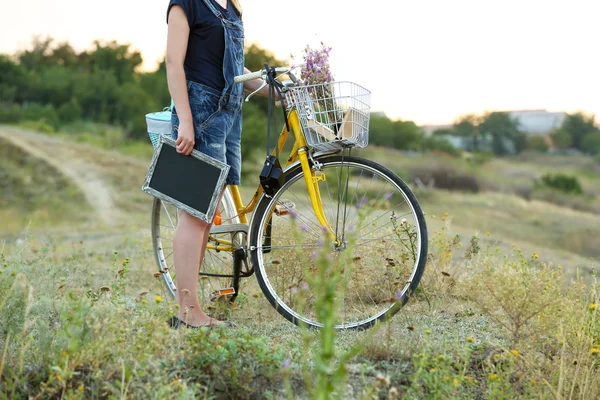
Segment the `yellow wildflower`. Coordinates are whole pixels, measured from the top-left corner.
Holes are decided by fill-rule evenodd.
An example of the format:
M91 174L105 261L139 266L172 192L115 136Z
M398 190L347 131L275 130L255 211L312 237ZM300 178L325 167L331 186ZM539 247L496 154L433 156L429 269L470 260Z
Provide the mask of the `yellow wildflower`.
M436 369L435 368L431 368L430 371L431 373L435 373Z
M597 307L598 306L594 303L593 303L589 305L589 309L591 310L595 310Z
M489 374L488 376L490 380L494 380L498 379L498 376L495 374Z
M510 352L515 356L518 356L519 354L518 350L514 349Z
M563 267L560 265L557 267L559 270L562 270Z
M472 337L470 336L465 339L470 343L474 342L475 339Z
M79 385L78 388L79 391L83 391L84 390L84 386L83 385Z
M163 301L162 297L157 295L155 298L155 300L157 304L162 302Z
M536 252L533 253L533 258L538 259L539 257L538 253Z
M591 354L595 354L599 352L600 350L596 347L592 348L591 347L590 352Z

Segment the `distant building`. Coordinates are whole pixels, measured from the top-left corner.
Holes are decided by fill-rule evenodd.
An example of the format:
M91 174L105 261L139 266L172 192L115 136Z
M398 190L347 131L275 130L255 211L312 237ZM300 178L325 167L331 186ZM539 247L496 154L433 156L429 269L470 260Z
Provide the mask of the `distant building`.
M560 127L567 114L564 112L549 112L545 110L520 110L516 111L506 111L511 117L519 122L519 129L526 133L536 135L547 135L554 129Z

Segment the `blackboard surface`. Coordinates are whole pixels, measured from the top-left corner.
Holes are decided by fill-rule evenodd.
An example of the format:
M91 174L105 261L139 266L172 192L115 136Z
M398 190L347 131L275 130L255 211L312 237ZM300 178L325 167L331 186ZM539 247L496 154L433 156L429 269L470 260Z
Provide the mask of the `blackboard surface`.
M222 190L229 167L194 150L191 156L187 156L177 153L175 146L175 142L170 139L162 138L153 158L144 186L142 190L170 203L208 222L212 221L221 190Z

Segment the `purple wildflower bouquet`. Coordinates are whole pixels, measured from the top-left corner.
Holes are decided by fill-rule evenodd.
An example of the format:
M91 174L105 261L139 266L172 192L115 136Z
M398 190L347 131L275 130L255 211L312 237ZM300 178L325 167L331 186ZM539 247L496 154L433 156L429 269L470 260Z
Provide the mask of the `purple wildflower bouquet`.
M300 66L300 76L301 84L306 86L317 85L317 86L308 87L307 91L313 99L313 103L315 107L316 119L320 122L335 126L337 121L342 117L336 119L336 110L332 86L326 84L335 81L330 70L329 58L329 54L332 48L327 46L321 41L321 48L314 49L307 45L303 53L303 62Z
M304 62L301 66L301 80L304 85L312 85L333 82L333 76L330 70L329 55L332 47L328 47L321 41L321 49L312 49L307 45L304 50L303 59Z

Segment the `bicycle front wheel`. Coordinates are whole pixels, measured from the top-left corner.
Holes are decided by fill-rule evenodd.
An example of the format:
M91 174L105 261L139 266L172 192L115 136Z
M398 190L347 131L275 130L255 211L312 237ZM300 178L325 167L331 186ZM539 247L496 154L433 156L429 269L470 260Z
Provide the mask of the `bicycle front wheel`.
M337 239L333 241L319 222L308 195L302 170L299 164L286 174L286 182L272 198L263 196L256 210L251 227L250 246L253 264L261 288L267 298L280 314L295 324L302 322L313 327L323 326L317 306L317 296L310 281L320 273L318 268L323 268L323 252L327 253L326 276L337 276L335 292L337 305L335 325L337 329L363 329L395 314L407 301L418 285L424 270L427 256L427 230L423 213L413 193L399 177L388 169L374 162L356 157L329 156L316 160L320 167L315 178L319 183L319 190L325 216Z

